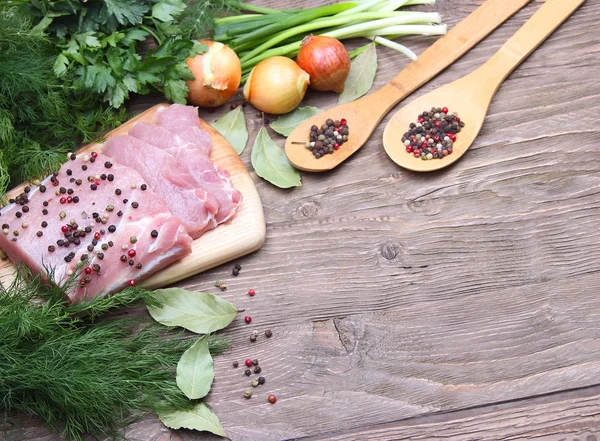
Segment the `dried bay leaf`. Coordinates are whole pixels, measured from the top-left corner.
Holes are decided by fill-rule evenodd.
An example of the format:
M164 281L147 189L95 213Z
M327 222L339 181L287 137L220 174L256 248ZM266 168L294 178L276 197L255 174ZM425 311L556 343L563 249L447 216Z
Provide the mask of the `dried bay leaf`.
M178 386L187 397L191 399L197 399L202 398L207 395L210 390L214 377L213 359L210 354L207 334L197 340L182 356L177 365L176 381Z
M166 326L179 326L199 334L207 334L226 327L233 321L237 314L237 309L233 304L213 294L193 292L180 288L168 288L153 291L161 306L159 307L147 305L148 310L153 319Z
M177 411L167 412L159 414L160 420L168 427L172 429L179 429L183 428L201 431L207 431L220 436L225 437L225 432L217 416L213 413L211 409L203 403L198 403L193 409L184 411Z
M345 83L344 91L338 96L338 104L343 104L355 100L369 92L373 85L377 68L377 56L374 42L362 53L355 58L351 63L351 69Z
M322 112L322 110L315 107L307 106L305 107L299 107L287 114L281 116L274 122L270 126L274 131L286 137L301 123L307 119Z
M211 124L213 128L217 130L234 148L237 153L241 154L245 148L248 140L248 133L245 115L242 106L238 106L237 108L229 112L215 122Z
M254 143L251 158L252 164L257 175L271 183L281 188L287 188L301 186L301 179L300 174L289 162L285 154L270 137L263 126L259 132Z

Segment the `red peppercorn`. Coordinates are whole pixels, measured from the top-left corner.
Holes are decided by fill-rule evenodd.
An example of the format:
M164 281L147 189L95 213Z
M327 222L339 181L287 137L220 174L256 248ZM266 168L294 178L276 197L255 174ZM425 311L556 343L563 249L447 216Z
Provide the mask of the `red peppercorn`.
M457 138L455 134L450 134L449 138L450 136L450 138L453 142L456 141Z
M347 124L347 120L343 118L340 120L340 123L342 126Z
M461 121L462 120L458 117L456 117L456 122L460 123Z
M449 108L445 107L443 108L442 109L442 113L446 114L448 113L448 109Z
M63 233L68 231L68 227L65 225L64 224L61 228L61 230Z
M339 150L339 146L340 147L338 143L335 143L333 147L335 151L336 150Z
M68 196L67 199L67 203L71 203L73 200L74 199L70 196Z
M436 121L435 124L436 127L440 127L441 124L440 121Z
M255 290L251 288L248 291L248 295L250 296L254 296L255 294Z
M99 240L101 238L101 234L99 232L95 232L94 234L94 238L97 240Z
M100 180L96 180L93 182L97 185L100 185L101 181Z
M420 151L414 151L413 153L416 158L419 158L420 156Z
M250 324L252 322L252 318L249 316L245 316L244 321L246 322L244 323Z
M275 404L277 400L276 396L271 394L272 395L268 395L268 402L271 404Z
M135 286L136 284L135 280L129 280L128 285L131 287Z
M85 273L87 274L91 274L92 272L92 271L91 267L87 267L86 269L85 267Z
M409 153L413 152L414 149L413 146L410 145L406 147L406 151Z
M66 198L63 197L59 199L60 204L65 204L66 202Z
M421 123L425 122L424 121L424 119L422 118L418 118L418 122Z
M246 359L245 361L245 365L248 367L252 367L253 365L253 363L251 359Z
M130 257L134 257L136 254L136 250L132 249L128 250L128 256Z
M93 152L91 153L91 157L96 158L97 158L98 154L99 153Z
M435 142L439 142L440 140L439 136L435 136L434 139Z

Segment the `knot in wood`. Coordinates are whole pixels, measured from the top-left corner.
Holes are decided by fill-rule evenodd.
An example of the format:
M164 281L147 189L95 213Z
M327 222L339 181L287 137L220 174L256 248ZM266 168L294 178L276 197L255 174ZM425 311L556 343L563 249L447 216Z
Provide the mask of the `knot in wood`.
M309 202L302 204L299 208L300 213L301 213L303 217L310 218L315 217L318 213L321 207L320 206L317 202Z
M381 255L387 260L394 260L398 255L400 250L400 246L399 245L395 243L387 242L381 246Z

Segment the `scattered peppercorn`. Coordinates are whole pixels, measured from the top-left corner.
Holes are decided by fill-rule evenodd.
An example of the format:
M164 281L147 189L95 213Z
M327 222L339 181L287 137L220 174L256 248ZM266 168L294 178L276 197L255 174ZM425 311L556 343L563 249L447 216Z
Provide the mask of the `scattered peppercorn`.
M259 364L259 363L258 359L253 359L252 362L253 366L258 366Z
M245 360L245 364L247 367L251 367L253 365L253 361L251 359L247 359Z
M423 160L440 159L453 153L453 144L457 138L456 134L464 127L465 123L461 121L456 113L448 114L448 108L432 107L430 111L425 111L418 115L416 123L411 123L408 131L401 137L407 153L412 153L415 158L420 158Z
M255 379L251 381L251 386L253 387L257 387L259 384L258 380L256 379Z
M244 396L246 399L250 399L252 395L252 390L250 389L248 389L244 391ZM210 108L209 109L210 111Z
M246 324L250 324L252 322L252 318L249 316L245 316L244 320Z
M137 202L133 202L132 201L131 206L135 209L139 207L139 203Z
M268 396L268 402L271 404L275 404L277 400L276 396L271 394L271 395Z
M252 373L253 372L249 369L246 369L244 372L246 376L250 376Z
M273 335L271 330L269 329L265 331L265 335L268 339L269 338Z
M251 289L248 290L248 295L252 297L253 296L255 295L255 290L251 288Z
M147 186L146 184L142 184L140 187L140 188L142 191L146 191L147 190Z
M154 238L158 237L158 231L156 230L152 230L151 233L151 237Z
M262 370L260 366L256 366L254 369L254 373L257 374L261 373L261 369Z
M240 364L236 361L235 360L232 364L234 368L237 368L239 365Z
M261 385L265 384L266 380L265 377L261 376L258 379L259 384Z

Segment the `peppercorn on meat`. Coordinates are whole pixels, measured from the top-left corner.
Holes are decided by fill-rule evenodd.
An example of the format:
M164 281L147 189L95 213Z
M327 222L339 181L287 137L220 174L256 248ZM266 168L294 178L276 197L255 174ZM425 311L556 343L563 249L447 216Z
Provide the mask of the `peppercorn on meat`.
M120 164L101 154L94 152L90 154L74 155L53 175L45 179L39 186L28 189L1 211L0 219L3 224L3 232L0 236L0 246L13 262L26 264L34 273L39 273L46 278L51 274L54 282L63 283L72 275L74 283L68 294L72 301L77 301L103 293L113 292L127 285L131 285L191 252L191 239L182 226L181 222L135 170Z

